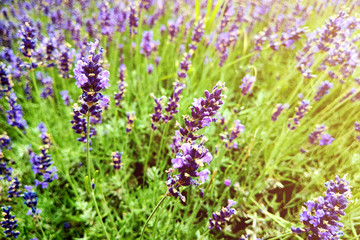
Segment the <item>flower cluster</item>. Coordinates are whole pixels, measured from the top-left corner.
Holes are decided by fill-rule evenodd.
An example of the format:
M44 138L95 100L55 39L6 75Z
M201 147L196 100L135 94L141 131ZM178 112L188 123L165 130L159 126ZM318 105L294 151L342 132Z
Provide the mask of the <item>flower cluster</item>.
M180 63L180 69L177 73L179 78L181 79L186 78L188 70L189 70L191 63L191 61L190 60L193 54L193 50L188 51L190 52L185 53L183 58L181 62Z
M64 102L65 105L68 106L69 106L72 101L72 99L70 98L68 90L62 90L64 91L60 91L60 93L61 97Z
M10 150L12 148L11 144L11 140L7 133L8 132L4 132L1 136L0 134L0 149L6 149Z
M184 84L178 81L177 80L174 84L174 89L172 94L169 98L167 107L165 107L165 111L169 114L165 114L163 117L164 122L166 123L171 120L172 120L173 116L177 114L179 111L178 109L179 105L178 103L181 97L181 94L185 86Z
M311 108L310 103L310 101L306 100L301 100L303 101L299 102L299 106L296 109L296 111L295 116L291 119L289 120L291 121L292 119L293 123L293 125L292 126L291 122L288 123L288 128L291 130L295 130L297 126L301 125L300 124L300 121Z
M43 176L44 181L39 181L37 178L35 181L35 186L39 186L39 185L43 188L47 188L49 183L56 179L58 179L56 166L53 166L50 170L50 168L53 163L53 161L51 161L51 157L48 153L48 149L45 144L45 147L40 147L41 152L39 156L35 154L36 153L31 151L30 156L30 162L32 166L33 171L36 175Z
M360 124L357 120L354 124L355 131L357 134L356 138L360 143Z
M330 134L325 134L325 132L327 128L324 124L316 126L316 127L315 131L311 132L309 135L309 140L310 144L329 145L333 142L334 138L332 138Z
M212 218L209 218L209 229L211 230L215 228L216 229L220 231L222 230L222 226L229 221L232 216L232 215L236 214L236 210L234 208L230 208L236 204L236 202L230 199L228 201L228 205L220 210L220 212L216 212L212 213Z
M203 167L205 163L209 165L212 159L212 156L203 144L204 142L203 140L202 143L198 145L193 142L191 143L186 143L182 144L180 148L182 150L177 153L176 158L172 159L173 169L168 170L168 177L166 183L168 187L168 194L180 199L181 203L185 205L186 198L178 190L180 186L199 185L198 180L193 180L198 176L201 182L205 182L210 172L207 168L199 172L199 167ZM171 173L174 172L174 168L178 170L179 174L171 177Z
M111 157L113 162L113 166L115 170L119 170L121 167L121 161L123 153L121 151L119 154L119 151L115 151L117 152L113 152Z
M154 100L154 112L151 116L151 123L152 121L151 128L155 131L157 128L157 126L162 119L163 119L162 112L162 104L161 106L162 97L160 98L159 99L154 96L154 94L151 94L151 96Z
M193 43L189 44L189 48L193 50L196 50L197 48L196 44L198 44L201 40L202 37L204 33L204 28L205 28L203 20L199 20L194 27L191 39Z
M60 73L63 78L68 78L70 77L70 73L69 72L71 67L75 52L75 50L70 48L70 45L66 44L64 45L60 45L58 49L55 50L54 55L56 59L57 65L58 68Z
M7 206L3 205L2 208L2 215L3 217L1 222L1 227L5 229L5 231L2 231L6 234L4 235L9 238L14 237L16 240L17 236L18 238L19 232L14 230L18 227L17 220L15 219L15 215L11 215L11 206Z
M327 81L323 81L325 82L322 82L318 89L318 92L317 92L315 97L314 98L315 101L319 101L321 99L326 95L329 94L329 90L333 87L333 84Z
M299 234L306 233L308 239L338 239L343 233L339 230L343 225L339 221L341 216L345 215L344 211L347 207L349 203L349 199L351 198L351 192L349 184L344 178L340 178L336 175L335 179L324 184L327 188L325 197L320 197L313 201L307 201L306 206L300 214L300 220L304 225L304 229L292 227L291 228L294 234Z
M156 51L159 44L159 41L154 41L153 38L153 31L144 31L143 33L143 37L140 46L141 48L140 53L144 56L148 58L151 54L151 53Z
M235 139L240 137L240 136L245 130L245 126L241 124L240 120L235 120L232 128L230 128L230 133L228 132L225 133L220 135L221 139L225 144L225 146L227 149L231 149L233 148L237 149L238 147L238 143L233 141L235 140Z
M11 175L13 170L12 168L7 166L8 162L8 160L6 159L4 154L0 148L0 175L5 175L2 177L0 177L0 181L2 179L6 179L7 181L11 181Z
M287 104L277 104L275 109L274 110L271 118L273 122L274 121L275 122L279 116L283 111L284 109L288 109L289 107L289 105Z
M130 5L129 20L129 31L131 35L132 36L137 34L137 32L136 28L138 27L139 21L137 14L137 12L134 6L132 5Z
M26 57L31 58L33 55L34 50L35 52L36 43L35 34L35 30L31 24L27 19L24 19L23 23L21 26L21 37L20 52Z
M77 87L82 89L83 92L79 100L81 105L80 109L75 105L73 109L73 119L71 122L76 133L83 134L79 141L86 141L86 119L80 119L86 117L91 117L94 124L101 121L102 108L107 106L109 102L109 99L101 94L100 91L109 87L109 71L103 69L101 65L101 60L103 51L101 47L99 53L95 55L95 50L99 42L96 39L95 43L90 43L90 48L88 58L83 58L77 62L74 72L76 80Z
M126 129L126 133L129 133L132 129L134 125L134 121L136 120L135 112L131 112L133 113L126 113L127 120Z
M17 197L19 197L21 193L21 190L19 190L21 185L21 184L17 177L13 178L10 182L10 184L7 194L8 192L8 196L6 196L10 199Z
M49 149L51 147L52 143L50 138L50 134L47 133L47 130L45 125L42 121L38 126L38 128L40 131L41 132L40 137L42 141L42 145L43 144L46 146L44 147Z
M182 142L187 142L188 139L195 140L200 137L196 135L195 132L207 126L212 122L216 122L217 119L214 117L220 108L223 103L221 99L223 95L222 94L225 88L224 84L218 82L211 92L205 90L205 98L194 99L194 101L191 107L191 115L189 116L185 115L184 118L185 123L185 127L182 127L179 129L180 131Z
M23 196L24 202L25 205L30 208L27 213L27 215L34 216L32 217L37 218L41 211L40 209L37 209L38 198L36 193L32 191L32 187L30 186L25 186L25 191Z
M121 101L124 97L126 92L127 83L125 81L126 70L126 66L123 64L121 64L119 68L119 79L120 79L118 83L118 88L119 92L117 94L116 92L114 97L116 106L120 106Z
M245 96L252 93L252 89L254 84L256 80L256 78L255 76L251 76L248 74L246 74L244 78L242 80L242 84L240 86L242 95Z
M8 66L7 68L6 65L3 63L1 63L0 66L0 79L1 83L0 88L0 98L1 100L2 96L11 91L14 85L11 79L11 76L9 72L9 69L12 69Z
M25 130L26 127L27 129L27 123L25 119L23 117L23 112L21 106L16 102L17 98L15 92L11 92L10 96L8 98L9 105L9 109L7 112L7 121L10 126L17 127L21 130Z
M41 92L40 97L44 98L45 99L49 97L53 97L54 93L53 86L53 79L49 76L42 76L44 75L40 72L37 72L36 74L37 78L41 83L44 87Z
M162 104L161 106L162 97L158 99L153 95L155 94L151 94L151 96L154 100L154 113L151 115L152 119L152 124L151 126L153 130L157 130L157 124L162 121L166 123L172 120L174 115L175 115L179 112L178 107L179 107L179 103L178 103L181 97L181 94L185 86L184 84L178 81L177 80L174 84L174 89L172 94L169 98L168 101L168 105L163 109L165 109L167 113L163 114L162 113Z

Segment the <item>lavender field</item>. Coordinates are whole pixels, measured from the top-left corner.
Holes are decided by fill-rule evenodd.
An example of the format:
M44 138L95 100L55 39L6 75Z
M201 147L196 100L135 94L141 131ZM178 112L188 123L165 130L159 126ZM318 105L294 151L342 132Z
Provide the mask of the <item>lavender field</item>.
M142 239L169 240L218 239L241 240L309 239L313 240L360 239L360 83L360 0L101 0L36 0L22 1L0 0L0 212L0 239L51 240Z

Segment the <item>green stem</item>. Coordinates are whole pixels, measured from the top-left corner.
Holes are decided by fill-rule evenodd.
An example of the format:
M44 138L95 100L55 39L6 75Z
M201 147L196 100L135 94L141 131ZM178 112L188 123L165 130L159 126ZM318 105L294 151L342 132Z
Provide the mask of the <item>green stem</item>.
M165 194L161 199L154 209L153 210L152 212L146 221L144 225L142 230L140 239L144 238L143 237L144 231L146 228L148 223L151 219L155 213L164 201L167 196L167 194Z
M39 215L37 218L40 229L44 237L44 239L48 239L47 238L42 226L42 222L40 220Z
M86 117L87 124L86 131L86 151L87 167L87 172L89 181L91 181L91 163L89 153L89 139L90 123L90 117L89 113Z
M103 228L107 239L110 240L110 238L106 229L106 227L102 219L102 216L99 210L97 202L94 194L94 190L92 190L92 194L91 194L95 205L96 211L100 219L101 224Z
M147 154L145 159L144 170L143 178L144 180L143 182L145 183L146 170L147 170L149 158L150 158L151 149L151 145L153 140L154 135L154 131L152 130L151 132L148 148Z
M90 123L90 114L87 114L86 119L87 123L86 132L86 140L87 138L86 145L86 150L87 168L88 177L89 183L91 180L91 170L92 164L90 160L89 145L89 141ZM96 210L97 213L100 219L101 224L103 228L107 239L110 240L110 238L108 234L100 212L98 206L94 193L94 189L90 190L92 191L91 193Z

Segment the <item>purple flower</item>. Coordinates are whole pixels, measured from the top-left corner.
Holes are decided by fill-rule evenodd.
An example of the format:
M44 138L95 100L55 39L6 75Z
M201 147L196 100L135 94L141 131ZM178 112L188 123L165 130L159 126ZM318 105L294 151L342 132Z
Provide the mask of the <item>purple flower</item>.
M11 143L11 139L7 134L7 132L5 132L1 135L0 136L0 149L8 149L8 150L12 149Z
M38 128L40 131L41 132L40 137L42 141L43 145L44 144L46 148L49 148L52 144L50 137L50 136L47 132L47 130L45 125L42 121L38 126Z
M231 185L231 181L230 178L227 178L224 182L224 183L226 186L230 186Z
M74 49L70 49L70 46L68 45L60 45L58 49L55 50L54 55L56 59L58 69L61 74L63 78L68 78L70 77L70 73L69 72L72 65L72 62L75 54L75 50Z
M326 127L323 123L322 125L316 126L316 127L315 131L314 131L309 134L309 142L312 144L316 144L319 140L326 129Z
M132 129L134 125L134 122L136 118L135 116L135 112L131 113L126 113L127 120L126 129L126 133L129 133Z
M171 160L173 165L173 169L170 169L166 183L169 189L169 193L168 194L180 199L180 201L185 205L185 198L178 192L179 186L199 185L198 180L195 180L195 178L199 177L200 181L205 182L211 172L207 169L198 172L199 167L203 167L205 163L209 165L212 159L212 156L206 148L201 144L197 145L194 142L190 143L185 143L180 146L181 152L178 152L175 158ZM174 172L174 169L178 170L179 174L174 176L171 176L170 172Z
M237 142L234 142L235 139L239 137L240 137L241 133L243 133L245 130L245 126L241 124L240 120L235 120L234 123L233 127L230 129L230 133L226 132L226 133L220 135L221 139L221 140L225 142L225 147L228 149L237 148L238 146Z
M10 184L7 194L8 192L8 196L7 197L11 199L12 198L19 197L21 193L21 190L19 190L21 185L21 184L16 176L15 179L14 177L10 183Z
M147 72L150 74L152 74L153 70L153 65L151 64L150 63L147 67Z
M135 35L136 34L137 34L136 28L138 27L138 18L136 10L132 4L130 5L129 18L129 31L131 36Z
M61 97L64 102L64 103L66 106L70 106L70 104L72 101L72 99L70 98L68 90L62 90L64 91L60 91L60 93Z
M24 202L24 204L30 208L30 210L26 214L35 217L39 217L37 216L41 213L41 209L37 209L38 198L36 193L32 191L32 186L25 186L25 191L23 196Z
M193 43L189 44L189 48L193 50L196 50L197 48L196 44L200 42L202 37L204 33L204 24L203 20L199 20L196 24L193 30L192 36L191 38L192 42Z
M311 108L309 105L310 105L310 101L306 100L301 100L303 101L299 102L299 106L296 108L296 112L294 117L291 119L289 120L291 121L292 120L293 122L293 126L289 121L288 125L288 128L291 130L295 130L297 126L301 125L300 124L300 121Z
M271 118L273 122L274 121L275 122L284 109L288 109L289 107L289 105L287 104L277 104L275 110L274 110Z
M216 229L220 231L222 231L222 226L229 221L232 216L232 215L236 214L236 210L232 208L231 207L236 204L236 202L230 199L228 200L228 204L226 207L222 207L221 211L219 212L215 212L212 214L212 218L209 218L209 229L211 230L215 228Z
M89 43L90 48L88 57L77 61L74 71L75 77L77 80L76 85L81 88L83 92L79 100L81 105L80 109L75 106L73 109L74 114L74 118L71 122L76 133L81 134L85 133L85 136L77 140L84 141L84 138L86 139L86 120L80 118L85 118L85 116L90 116L93 124L101 122L101 118L102 108L105 108L110 100L99 92L109 87L109 71L103 69L101 65L101 60L103 51L100 47L99 53L95 55L95 50L99 42L96 39L95 43ZM96 135L90 133L89 136Z
M354 124L355 132L356 130L357 134L356 138L360 143L360 124L357 120Z
M173 94L169 97L168 102L168 106L164 108L168 114L163 116L163 119L165 123L171 120L172 120L173 116L176 115L179 111L178 109L179 105L178 103L180 99L181 95L182 92L185 86L184 84L178 81L177 80L174 84L174 87Z
M1 149L0 150L0 175L4 175L4 177L0 177L0 180L5 179L8 181L11 181L11 177L13 169L11 167L7 167L9 160L5 158L5 156Z
M119 154L119 151L115 151L117 152L113 152L111 157L113 162L113 166L115 170L119 170L121 167L121 162L123 153L121 151Z
M2 63L0 65L0 79L1 83L0 88L0 98L1 100L2 96L8 93L11 91L14 85L12 81L11 80L11 76L9 72L9 71L11 68L10 66L6 67L6 65Z
M318 89L318 92L317 92L315 97L314 98L315 101L318 101L326 95L329 94L329 90L333 87L333 84L327 81L323 81Z
M168 23L168 32L170 39L170 41L174 41L172 40L177 36L180 31L180 25L182 21L182 19L180 18L175 21L173 20L169 20Z
M242 84L240 86L242 95L245 96L252 93L253 84L255 83L256 79L256 77L254 76L250 76L249 74L245 74L247 75L242 79Z
M334 138L329 134L324 134L320 136L319 145L330 145L334 140Z
M21 30L21 37L20 52L26 57L30 58L33 56L33 52L35 51L36 40L35 35L35 30L32 25L30 21L25 18L24 17L23 24L20 26Z
M339 230L343 225L339 221L341 216L345 215L344 209L345 210L351 197L351 192L349 184L344 178L340 179L337 175L334 181L332 180L324 184L328 188L324 197L320 197L313 201L308 201L300 214L300 221L304 224L304 228L291 227L292 232L295 234L300 234L305 233L309 239L339 239L339 236L343 233Z
M117 94L116 92L114 97L116 106L120 106L120 103L123 98L124 98L126 91L127 84L125 81L126 70L126 66L123 64L121 64L119 70L119 79L120 79L118 83L118 88L119 92Z
M2 208L2 216L3 218L1 222L0 221L1 227L5 229L5 231L3 231L6 237L10 238L13 237L16 239L18 237L19 233L19 231L15 231L18 225L16 218L15 220L15 215L11 215L11 206L7 206L3 205Z
M153 38L153 31L144 31L143 33L143 37L140 46L141 48L140 53L144 56L148 58L151 54L152 52L156 51L159 44L159 41L154 41Z
M35 180L35 186L37 186L41 185L42 188L47 188L49 183L56 179L58 179L56 166L53 166L50 170L50 168L53 163L53 161L51 161L51 157L48 153L48 148L46 147L41 147L40 150L41 152L39 156L37 155L33 152L30 153L30 162L32 165L33 172L37 175L41 176L43 177L43 181Z
M184 143L189 139L195 140L199 137L194 133L197 131L209 125L210 122L216 122L217 119L214 117L219 109L223 102L221 99L223 90L225 89L225 85L220 82L218 82L211 92L205 90L205 98L194 99L193 105L191 107L191 116L184 115L184 119L186 127L184 128L180 128L180 132Z
M26 120L23 117L23 112L21 106L16 102L17 98L15 92L11 92L11 93L8 99L9 105L9 110L5 112L7 112L7 121L10 126L17 127L21 130L23 130L28 127L27 124Z
M190 60L192 56L192 52L190 51L189 53L185 53L183 60L180 63L180 69L177 73L179 78L186 78L191 62Z
M160 98L159 99L154 96L154 94L151 94L151 96L154 100L154 112L151 116L151 122L152 120L151 128L155 131L157 128L157 126L163 118L162 113L162 104L161 106L162 97Z

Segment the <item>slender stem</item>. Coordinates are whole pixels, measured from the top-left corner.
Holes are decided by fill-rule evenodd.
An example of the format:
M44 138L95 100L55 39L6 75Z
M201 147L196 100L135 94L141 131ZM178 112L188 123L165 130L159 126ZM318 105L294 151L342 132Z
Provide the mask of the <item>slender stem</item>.
M87 125L86 130L86 140L87 138L86 145L86 152L87 166L87 170L89 182L91 181L91 170L92 164L90 160L89 145L89 141L90 123L90 115L89 112L86 116ZM94 193L94 189L91 188L91 193L96 210L97 213L100 219L101 224L103 228L107 239L110 240L110 238L108 234L104 223L102 219L102 216L99 210L98 206ZM86 184L88 184L87 182Z
M42 233L44 237L44 239L47 239L47 237L43 229L42 224L42 223L39 216L35 217L37 218L38 224Z
M154 209L153 210L152 212L146 221L144 225L142 230L140 239L144 238L143 237L144 231L147 226L148 223L151 219L155 213L164 201L167 196L167 194L165 194L161 199Z
M144 179L143 183L145 183L145 178L148 165L148 163L150 156L151 150L151 146L153 139L154 135L154 131L152 130L151 132L148 148L147 154L145 159L143 178Z
M89 140L90 124L90 117L89 113L86 117L87 124L86 131L86 151L87 167L87 172L89 181L91 181L91 163L89 155Z
M94 194L94 190L92 190L92 194L91 194L95 205L96 211L100 219L101 224L103 228L107 239L110 240L110 238L106 229L106 227L102 219L102 216L99 210L97 202Z

